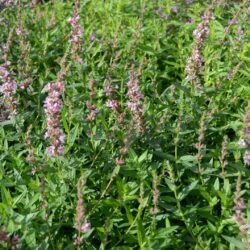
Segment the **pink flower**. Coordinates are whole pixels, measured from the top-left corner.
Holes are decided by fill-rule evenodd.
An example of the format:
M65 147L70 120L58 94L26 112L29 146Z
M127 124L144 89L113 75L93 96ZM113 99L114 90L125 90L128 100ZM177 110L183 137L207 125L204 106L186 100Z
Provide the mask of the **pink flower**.
M236 203L234 207L234 210L241 210L245 209L245 205L243 199L241 198L239 198Z
M247 14L250 15L250 6L247 10Z
M116 158L116 163L117 165L121 165L124 164L124 160L123 160L120 158Z
M242 139L239 141L239 145L242 146L247 146L247 145L244 139Z
M86 232L90 231L91 227L91 224L86 222L87 223L85 223L81 226L81 230L82 232Z
M82 235L81 237L77 237L74 241L73 244L76 246L80 246L84 239Z
M107 96L111 96L114 91L114 90L113 86L109 83L104 86L104 91L106 95Z
M248 151L245 153L244 159L243 157L245 165L250 165L250 155Z
M47 150L48 150L48 154L53 155L55 155L55 148L52 144L52 146L49 146Z
M81 16L77 15L71 18L69 18L69 22L70 22L72 26L76 26L78 23L80 19L80 17Z
M109 100L106 102L106 106L111 109L113 110L117 110L118 108L118 102L115 100Z
M240 26L237 28L237 33L240 37L241 36L245 33L244 32Z
M13 0L3 0L3 4L7 7L11 6L13 4Z
M33 176L35 175L37 168L35 167L33 167L31 172Z
M170 10L173 14L177 14L178 12L178 8L175 6L174 6L170 8Z
M16 29L16 33L19 37L22 33L22 30L19 28Z
M238 20L234 19L230 20L229 20L228 24L230 25L234 25L238 24Z
M91 44L92 43L95 41L96 37L96 33L94 31L90 36L89 40Z

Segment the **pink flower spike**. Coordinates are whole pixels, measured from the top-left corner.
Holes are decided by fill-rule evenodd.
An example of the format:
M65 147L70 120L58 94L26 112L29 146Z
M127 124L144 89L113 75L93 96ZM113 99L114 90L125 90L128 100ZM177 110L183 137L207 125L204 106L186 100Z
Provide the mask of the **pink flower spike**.
M60 115L63 105L63 101L61 100L61 96L64 90L64 86L63 82L59 81L57 81L57 82L53 84L49 83L44 87L45 91L49 93L49 94L44 103L44 105L47 121L47 130L45 134L45 138L48 138L50 141L50 145L47 150L48 154L52 156L60 155L64 154L64 149L63 144L65 140L65 135L63 131L60 127Z

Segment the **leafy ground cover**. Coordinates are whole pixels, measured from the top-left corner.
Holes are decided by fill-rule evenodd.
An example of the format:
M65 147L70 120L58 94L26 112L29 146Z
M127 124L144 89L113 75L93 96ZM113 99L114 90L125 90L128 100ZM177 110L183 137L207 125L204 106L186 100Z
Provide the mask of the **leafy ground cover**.
M0 5L0 39L1 43L0 82L0 249L124 249L198 249L250 249L249 236L250 204L249 168L250 162L250 29L250 1L138 0L112 0L108 1L88 0L19 1L3 0Z

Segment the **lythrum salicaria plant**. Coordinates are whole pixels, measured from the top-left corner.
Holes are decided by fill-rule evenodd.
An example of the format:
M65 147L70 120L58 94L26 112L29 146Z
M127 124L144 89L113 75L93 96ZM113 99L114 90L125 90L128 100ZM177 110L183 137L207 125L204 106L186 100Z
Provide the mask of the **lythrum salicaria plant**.
M0 41L1 47L0 66L0 224L0 249L80 249L84 250L135 249L177 249L219 249L249 249L249 157L250 151L249 114L250 110L249 73L250 64L249 1L179 1L175 0L133 1L40 0L34 1L15 0L7 9L4 1L0 1Z

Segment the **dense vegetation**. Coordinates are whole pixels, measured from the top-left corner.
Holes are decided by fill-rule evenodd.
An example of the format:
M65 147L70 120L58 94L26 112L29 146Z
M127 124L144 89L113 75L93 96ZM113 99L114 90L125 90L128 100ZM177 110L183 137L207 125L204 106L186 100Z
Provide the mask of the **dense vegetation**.
M0 249L108 249L146 249L150 250L167 249L249 249L250 193L249 177L250 153L250 12L250 0L238 1L215 0L211 1L196 0L85 0L21 1L2 0L0 6L0 39L1 43L0 68Z

